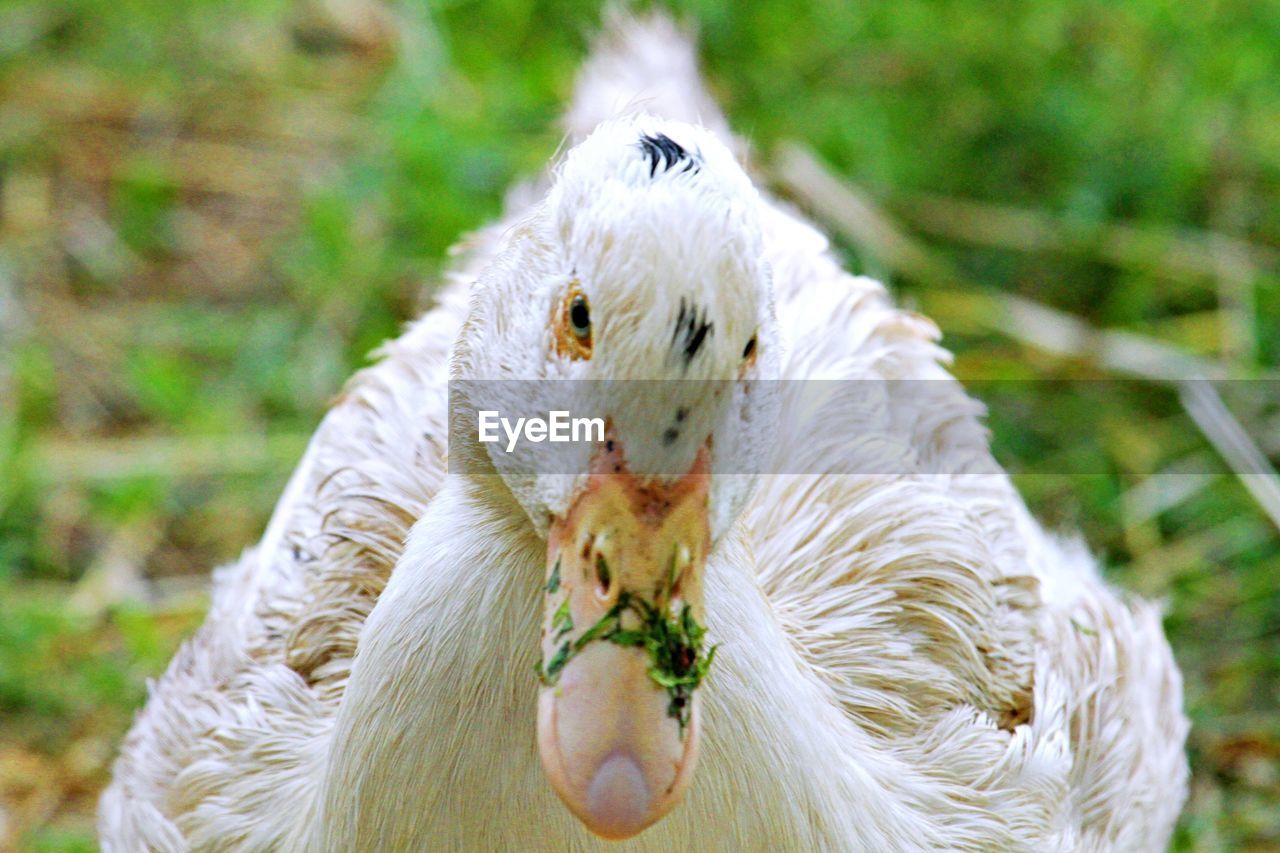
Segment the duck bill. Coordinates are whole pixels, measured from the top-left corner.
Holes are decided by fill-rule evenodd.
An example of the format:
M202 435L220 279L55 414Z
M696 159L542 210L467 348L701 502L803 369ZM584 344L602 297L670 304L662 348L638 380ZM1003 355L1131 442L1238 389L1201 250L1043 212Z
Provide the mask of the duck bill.
M703 447L689 472L672 483L638 479L627 469L619 443L612 442L595 457L587 482L564 517L553 521L549 536L537 738L542 761L554 789L572 812L594 833L610 840L632 837L662 817L679 801L695 770L699 726L699 688L715 652L704 642L702 577L709 540L708 507L708 453Z

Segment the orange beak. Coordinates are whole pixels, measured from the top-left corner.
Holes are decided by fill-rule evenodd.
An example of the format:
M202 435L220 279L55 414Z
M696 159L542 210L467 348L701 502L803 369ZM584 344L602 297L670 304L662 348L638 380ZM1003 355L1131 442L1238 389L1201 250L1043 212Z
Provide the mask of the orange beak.
M671 484L640 480L628 470L619 443L611 440L593 460L588 482L564 518L553 521L549 536L539 705L538 738L542 763L557 794L591 831L609 840L630 838L661 818L680 800L696 765L699 719L699 686L715 653L704 648L702 577L708 546L708 451L703 447L689 472Z

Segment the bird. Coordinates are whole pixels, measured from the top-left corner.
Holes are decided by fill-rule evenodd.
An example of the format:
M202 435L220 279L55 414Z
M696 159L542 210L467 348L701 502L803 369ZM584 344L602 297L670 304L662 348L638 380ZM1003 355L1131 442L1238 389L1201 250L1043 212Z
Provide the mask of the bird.
M881 282L847 273L826 237L799 212L758 188L744 164L747 151L702 83L693 40L669 16L607 13L564 116L570 147L544 176L512 193L503 218L463 239L429 309L348 381L317 429L256 546L214 573L209 616L157 679L125 739L97 813L103 850L1002 850L1160 850L1168 844L1188 787L1181 680L1155 605L1109 586L1081 540L1042 528L992 454L980 404L951 376L935 323L896 306ZM588 441L483 443L473 424L477 411L530 411L564 394L604 416Z

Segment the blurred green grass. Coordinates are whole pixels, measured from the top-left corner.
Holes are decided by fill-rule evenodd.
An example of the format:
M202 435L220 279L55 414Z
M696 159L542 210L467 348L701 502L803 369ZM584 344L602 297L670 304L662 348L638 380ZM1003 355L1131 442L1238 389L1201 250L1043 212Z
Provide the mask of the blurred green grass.
M593 4L521 1L378 4L375 0L187 0L177 3L10 0L0 7L0 833L33 850L92 849L92 801L144 686L198 621L203 574L256 539L303 443L346 376L424 304L425 290L458 235L496 215L511 182L537 172L561 143L554 123L598 16ZM1280 250L1280 4L1216 1L1178 9L1154 0L1087 0L725 4L699 0L675 5L697 28L710 82L766 178L782 141L803 142L972 286L1032 298L1103 328L1135 331L1227 365L1239 377L1260 376L1280 363L1280 269L1256 261L1206 274L1170 270L1158 245L1149 263L1117 263L1105 246L1115 222L1166 230L1212 250L1215 235ZM1187 681L1194 787L1176 842L1180 849L1280 849L1280 545L1275 528L1177 407L1155 393L1065 409L1047 383L1041 397L992 406L997 453L1014 470L1090 471L1089 476L1019 476L1032 508L1054 526L1081 529L1119 584L1168 601L1168 629ZM1105 375L1086 360L1052 357L993 328L969 301L951 299L871 245L841 240L850 267L886 278L905 302L927 307L945 331L962 377L1076 379ZM936 195L1040 212L1084 237L1074 251L1015 251L1000 232L964 240L920 216L920 201ZM1226 400L1274 461L1280 454L1278 400L1255 386ZM109 585L118 566L141 565L147 605L117 606ZM1191 459L1198 478L1151 478ZM1152 483L1186 494L1151 504Z

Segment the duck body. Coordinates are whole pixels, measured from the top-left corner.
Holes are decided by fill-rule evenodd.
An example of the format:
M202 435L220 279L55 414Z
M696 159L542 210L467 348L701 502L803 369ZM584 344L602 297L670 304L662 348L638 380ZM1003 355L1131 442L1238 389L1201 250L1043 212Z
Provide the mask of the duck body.
M819 404L818 421L842 425L823 436L776 434L770 475L760 477L705 559L705 625L717 655L702 695L700 759L686 796L667 816L613 849L1154 850L1166 846L1187 789L1181 683L1155 607L1111 590L1081 544L1049 535L1036 523L991 454L978 405L949 376L932 322L894 307L880 283L845 273L816 229L769 198L753 196L777 339L769 354L783 409ZM350 381L314 436L258 545L215 574L210 616L157 681L125 742L98 816L104 850L595 849L604 845L557 797L539 760L538 634L547 534L532 521L519 488L508 488L475 450L450 445L449 383L469 356L464 344L477 305L472 283L502 267L528 227L529 208L516 202L505 220L468 238L433 307ZM670 138L690 150L737 146L697 79L692 49L670 23L618 21L586 67L567 121L579 140L639 94L651 115L622 119L600 133ZM875 462L838 476L820 472L847 448L851 429L871 437ZM809 379L859 381L862 392L818 403L802 398Z

